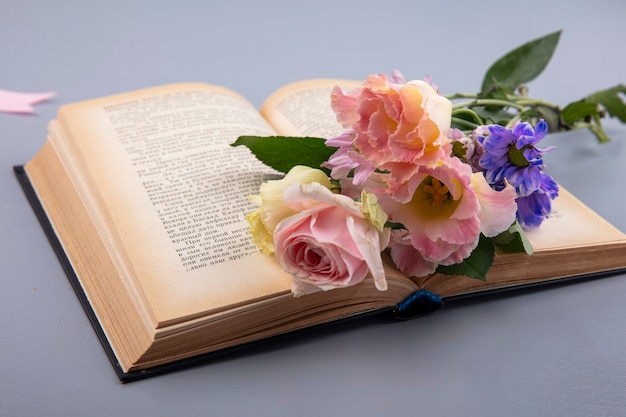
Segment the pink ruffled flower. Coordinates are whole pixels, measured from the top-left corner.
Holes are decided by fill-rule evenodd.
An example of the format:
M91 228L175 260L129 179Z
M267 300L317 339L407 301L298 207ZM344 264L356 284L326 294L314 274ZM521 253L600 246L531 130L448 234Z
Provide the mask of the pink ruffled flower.
M446 158L433 166L418 166L403 183L392 183L387 196L380 198L381 205L387 212L390 220L404 225L406 232L395 232L390 244L392 258L397 266L405 273L412 276L423 276L432 273L438 265L449 265L458 263L469 256L478 243L479 236L481 232L488 236L494 236L508 228L514 222L516 209L515 192L511 186L500 192L492 190L480 174L473 174L471 168L456 158Z
M284 204L297 213L282 220L276 227L273 238L276 259L283 268L293 276L292 290L295 295L301 295L323 290L347 287L359 283L371 273L378 290L386 290L387 286L380 252L387 246L389 239L389 230L379 231L364 215L359 205L351 198L344 195L332 193L329 189L316 183L306 184L294 183L285 189L283 196Z
M407 276L420 277L432 274L438 266L436 262L429 261L423 257L420 251L413 246L409 233L406 229L394 229L391 234L389 248L390 246L390 254L397 268Z
M336 87L331 94L331 104L339 122L345 128L350 129L348 136L344 136L337 154L328 161L329 167L348 167L345 157L354 157L353 162L372 173L375 168L390 171L394 176L394 169L405 164L431 165L449 153L447 134L450 125L452 105L449 100L439 95L428 83L418 80L400 84L389 82L385 75L371 75L362 86L347 93ZM360 175L358 180L360 181L367 175ZM401 77L394 76L393 80L401 80ZM363 160L369 161L369 165L364 165ZM349 142L344 141L349 137Z
M513 186L506 184L505 188L499 191L494 190L489 184L482 173L474 173L472 177L472 186L480 203L480 211L478 214L481 226L481 233L488 237L494 237L506 230L512 225L516 218L516 212L518 209L516 200L517 194Z

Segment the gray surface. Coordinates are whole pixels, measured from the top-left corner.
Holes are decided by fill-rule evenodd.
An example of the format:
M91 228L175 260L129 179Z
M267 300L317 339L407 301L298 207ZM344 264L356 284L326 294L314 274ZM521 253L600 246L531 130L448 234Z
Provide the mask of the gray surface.
M619 0L552 2L475 1L456 5L445 1L375 3L370 1L262 2L153 2L145 1L67 2L3 1L0 7L0 88L22 91L59 91L56 100L37 106L38 116L0 115L0 258L2 285L0 292L0 416L94 416L127 415L164 416L294 415L603 416L626 416L626 275L447 308L432 316L404 323L359 322L276 344L185 371L125 385L119 383L63 273L13 177L10 166L30 159L45 140L46 126L60 104L153 85L179 81L201 81L229 86L247 96L257 107L268 93L286 82L313 77L344 77L360 79L371 73L400 69L411 79L430 74L445 92L477 90L486 66L507 50L525 41L561 28L565 30L555 58L541 78L531 85L531 94L561 103L626 80L626 59L623 54L625 3ZM624 185L626 128L610 122L607 128L617 140L600 147L586 131L549 139L561 149L547 157L550 172L565 186L621 229L626 230Z

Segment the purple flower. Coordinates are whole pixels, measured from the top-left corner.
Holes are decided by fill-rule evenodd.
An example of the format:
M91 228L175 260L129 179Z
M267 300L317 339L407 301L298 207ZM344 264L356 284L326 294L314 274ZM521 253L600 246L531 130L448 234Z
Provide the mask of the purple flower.
M519 222L522 226L529 227L538 227L548 216L551 211L551 201L558 196L558 186L555 180L549 174L541 173L540 187L530 195L517 198L518 211L517 216Z
M353 183L356 185L364 183L368 177L375 169L374 165L359 153L355 148L353 142L355 134L353 130L348 130L336 137L326 140L325 144L330 147L338 147L337 151L325 162L321 166L331 170L331 177L338 180L347 178L351 172L354 174Z
M540 120L534 129L529 123L518 123L511 130L498 125L492 125L488 127L489 133L483 140L484 155L480 159L479 164L483 168L486 179L492 186L497 187L505 180L516 188L519 196L528 196L540 188L542 180L541 172L544 168L542 155L554 147L538 148L534 145L544 138L548 130L548 126L545 120Z
M540 120L534 129L529 123L518 123L511 130L498 125L487 126L489 134L483 138L478 138L482 143L484 153L479 161L479 166L483 169L486 180L496 190L503 189L507 182L513 186L517 193L517 218L520 224L525 227L537 227L546 219L551 211L551 201L558 196L558 186L555 180L543 171L545 167L542 157L543 153L550 151L555 147L539 148L535 146L547 134L548 126L544 120Z

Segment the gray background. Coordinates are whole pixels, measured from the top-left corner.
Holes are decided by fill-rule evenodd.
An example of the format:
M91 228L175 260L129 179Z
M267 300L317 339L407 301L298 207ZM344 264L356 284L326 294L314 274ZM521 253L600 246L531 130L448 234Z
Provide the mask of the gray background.
M564 29L559 48L545 73L531 85L531 94L561 104L626 80L626 59L624 55L626 4L620 0L551 2L547 1L402 2L398 1L216 2L101 1L2 1L0 7L0 88L21 91L58 91L56 99L37 106L37 116L0 115L0 272L0 416L107 416L111 415L184 416L426 415L431 416L626 416L626 275L450 306L434 315L400 324L368 319L293 338L186 370L130 384L120 384L11 172L11 166L28 161L45 141L47 124L62 104L144 87L179 81L202 81L234 88L258 106L271 91L288 82L313 77L343 77L357 79L398 68L410 79L431 75L445 93L477 90L488 65L512 47L555 30ZM549 172L563 185L621 229L626 230L624 184L626 127L610 121L606 129L616 140L601 147L587 131L552 136L546 141L560 148L546 157Z

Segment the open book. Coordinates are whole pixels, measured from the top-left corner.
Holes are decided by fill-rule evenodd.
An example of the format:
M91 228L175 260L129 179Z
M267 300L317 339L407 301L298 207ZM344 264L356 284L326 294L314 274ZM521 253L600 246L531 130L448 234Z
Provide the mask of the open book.
M486 281L438 275L416 280L409 279L390 266L387 270L388 291L378 291L370 279L352 287L296 297L290 293L291 279L271 257L260 254L249 237L244 216L255 208L247 197L258 192L259 184L279 175L259 162L245 147L230 147L239 135L278 135L332 137L342 132L329 105L329 92L334 85L350 88L358 83L345 80L313 80L287 85L269 97L259 112L241 96L225 88L193 83L168 85L62 106L49 127L49 139L32 160L15 170L122 380L144 377L202 355L300 329L374 311L402 308L409 312L420 311L418 294L434 295L436 300L491 290L626 269L626 237L563 189L554 203L554 213L540 228L527 233L535 254L498 254ZM406 300L414 302L406 309Z

